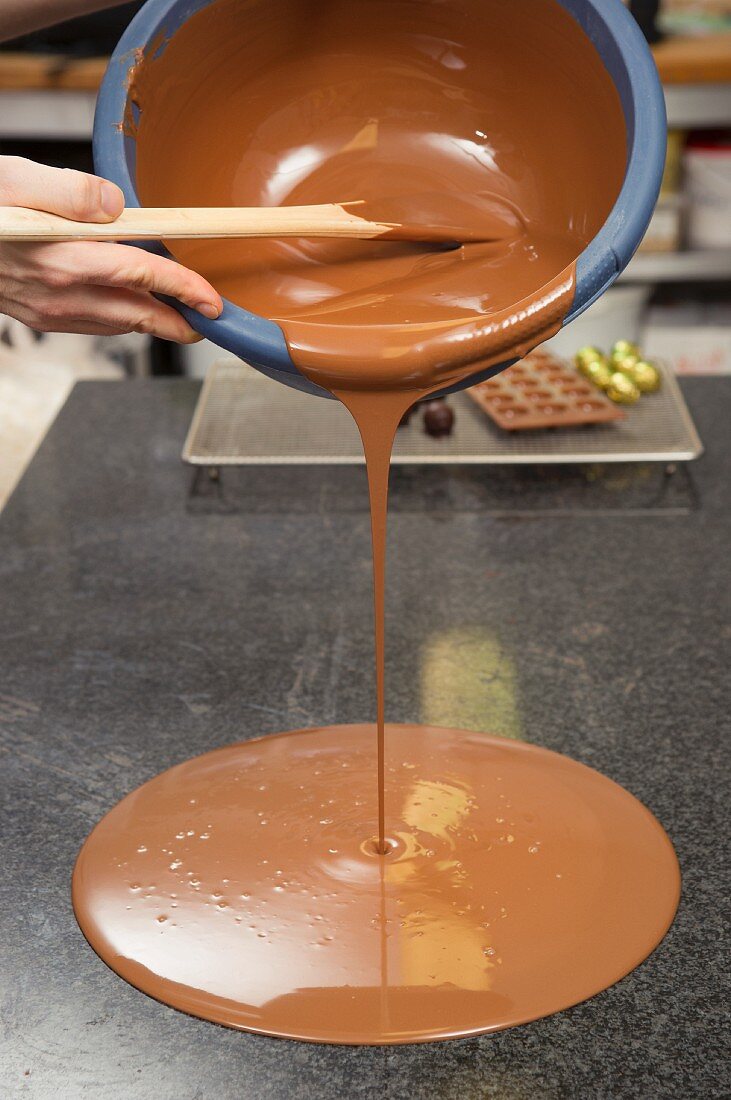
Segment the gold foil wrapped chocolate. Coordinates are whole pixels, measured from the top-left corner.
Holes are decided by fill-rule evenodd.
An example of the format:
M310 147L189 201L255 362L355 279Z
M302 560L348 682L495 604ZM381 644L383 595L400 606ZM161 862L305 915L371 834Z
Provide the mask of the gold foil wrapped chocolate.
M618 363L626 359L632 358L638 361L641 357L641 349L634 343L627 340L618 340L613 344L610 354L611 360Z
M607 360L603 353L597 348L592 346L584 346L576 354L574 359L576 367L583 373L586 373L588 367L594 363L601 363L606 365Z
M616 357L612 356L609 361L610 368L614 371L621 371L631 378L634 366L639 361L637 357L633 356Z
M661 384L661 374L656 366L643 358L639 346L629 340L618 340L613 344L609 357L605 356L600 349L594 346L583 346L574 357L575 365L582 375L607 394L610 399L618 404L629 405L635 404L642 393L652 393L658 390Z
M661 382L660 373L656 367L648 361L631 356L617 362L612 363L613 368L622 372L637 386L641 393L652 393L659 389Z
M606 389L606 393L609 398L617 404L626 405L633 405L640 399L640 390L633 380L629 378L626 374L620 371L616 371L611 374L609 384Z
M604 360L589 363L582 371L586 378L600 389L606 390L610 384L613 371Z
M641 393L651 393L655 392L660 388L661 382L661 376L659 371L656 366L648 361L640 359L633 364L631 372L629 376Z

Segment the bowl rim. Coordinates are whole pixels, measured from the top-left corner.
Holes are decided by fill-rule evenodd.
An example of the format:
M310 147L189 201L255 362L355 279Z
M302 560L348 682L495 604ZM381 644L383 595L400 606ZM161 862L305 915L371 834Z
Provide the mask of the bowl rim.
M652 55L639 26L621 0L558 0L595 46L619 93L627 129L628 145L625 177L618 196L600 231L577 257L575 297L563 323L564 327L585 310L612 284L629 262L647 229L660 189L666 151L666 116L663 92ZM135 139L124 132L123 122L127 108L130 76L141 54L157 41L156 53L164 49L164 44L187 18L218 0L147 0L125 31L111 57L99 91L94 121L93 146L96 172L120 185L129 207L140 207L133 176L136 157ZM283 333L278 324L224 298L223 313L212 321L174 299L166 299L202 335L290 385L312 392L326 393L303 377L291 358ZM500 371L516 360L511 360L475 374L453 389L471 385ZM141 242L141 247L161 255L170 255L160 242Z

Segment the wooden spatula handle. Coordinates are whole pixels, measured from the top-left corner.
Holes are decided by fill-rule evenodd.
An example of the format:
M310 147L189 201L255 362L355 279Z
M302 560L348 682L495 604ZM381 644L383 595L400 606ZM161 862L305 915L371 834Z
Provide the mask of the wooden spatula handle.
M83 240L109 241L208 238L281 237L335 237L371 239L399 229L391 223L372 222L352 212L359 204L334 204L269 208L128 208L113 222L101 224L71 221L53 214L20 207L0 207L0 241L27 242L43 242Z

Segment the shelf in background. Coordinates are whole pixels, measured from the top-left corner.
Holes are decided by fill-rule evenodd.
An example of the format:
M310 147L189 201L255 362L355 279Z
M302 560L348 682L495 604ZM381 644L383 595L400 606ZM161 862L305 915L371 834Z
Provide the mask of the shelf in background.
M91 141L96 100L96 91L56 89L0 89L0 140L66 140Z
M0 51L0 139L41 140L90 140L92 131L97 91L107 65L107 57L80 59L55 55Z
M669 127L677 129L712 127L725 127L731 125L731 83L701 83L697 84L673 84L665 86L664 90Z
M0 138L90 139L97 88L106 66L107 58L91 58L83 61L46 55L34 55L0 52ZM667 41L654 50L664 83L669 125L676 128L728 126L731 121L731 35L683 43Z
M102 56L82 60L54 55L0 52L0 137L61 139L90 137L96 92L108 60ZM722 34L696 38L672 38L658 44L653 51L663 83L670 127L681 128L728 126L731 122L731 35Z
M64 140L90 140L97 92L89 87L71 87L67 73L63 81L38 87L24 86L18 83L3 86L0 78L0 138ZM725 84L671 85L665 88L669 125L675 129L727 126L731 117L731 83ZM92 74L90 70L82 75L86 78Z
M686 37L668 38L653 47L653 53L664 88L669 125L674 128L725 126L731 125L731 34L717 34L698 37Z
M661 79L665 85L720 84L731 82L731 32L693 36L676 36L667 38L653 46L653 54Z
M20 90L59 89L97 92L108 63L107 57L77 58L51 54L38 54L26 52L0 51L0 87L4 90Z
M637 253L620 278L628 282L719 281L731 279L731 249L666 253Z

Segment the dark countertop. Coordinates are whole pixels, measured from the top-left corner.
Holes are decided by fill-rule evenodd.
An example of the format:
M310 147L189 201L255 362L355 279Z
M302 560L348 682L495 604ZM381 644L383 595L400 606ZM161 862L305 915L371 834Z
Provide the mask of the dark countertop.
M657 814L676 845L684 876L684 895L675 925L654 955L620 984L568 1012L495 1036L404 1048L337 1048L294 1043L233 1032L174 1012L125 985L93 954L73 921L68 882L76 851L93 825L122 795L172 763L225 743L278 730L372 716L368 518L362 469L229 470L220 489L182 467L179 456L198 388L187 381L79 384L0 519L2 674L0 682L0 796L2 804L0 1092L28 1097L181 1100L358 1097L523 1100L539 1098L703 1098L728 1096L724 1063L724 858L728 827L722 793L728 605L729 379L698 379L683 385L707 454L665 483L654 467L522 470L436 468L394 471L390 549L388 717L398 721L430 720L520 736L574 756L625 785ZM470 676L461 676L459 698L435 672L434 655L457 648Z

